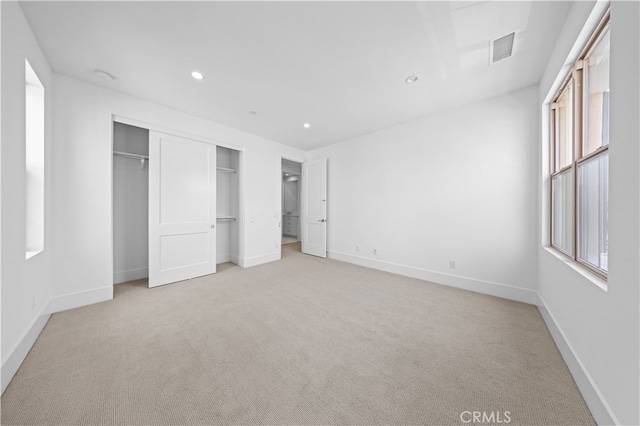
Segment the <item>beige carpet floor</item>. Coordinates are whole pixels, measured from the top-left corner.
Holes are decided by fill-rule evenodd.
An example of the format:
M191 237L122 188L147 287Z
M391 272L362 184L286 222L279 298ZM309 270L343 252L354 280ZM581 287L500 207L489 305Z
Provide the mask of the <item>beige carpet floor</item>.
M143 281L117 285L115 300L54 314L2 397L2 424L85 425L290 424L460 424L471 417L463 412L480 411L512 424L559 425L595 424L536 307L301 254L297 244L284 245L282 261L247 269L228 264L220 265L218 274L148 290Z
M295 238L287 236L282 236L282 245L290 244L299 242L297 238Z

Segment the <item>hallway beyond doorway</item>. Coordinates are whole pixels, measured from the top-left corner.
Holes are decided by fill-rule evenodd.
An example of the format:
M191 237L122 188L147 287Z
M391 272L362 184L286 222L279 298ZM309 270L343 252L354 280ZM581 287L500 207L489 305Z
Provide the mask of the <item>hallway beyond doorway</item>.
M294 243L298 242L300 241L296 238L291 237L287 236L282 236L282 245Z

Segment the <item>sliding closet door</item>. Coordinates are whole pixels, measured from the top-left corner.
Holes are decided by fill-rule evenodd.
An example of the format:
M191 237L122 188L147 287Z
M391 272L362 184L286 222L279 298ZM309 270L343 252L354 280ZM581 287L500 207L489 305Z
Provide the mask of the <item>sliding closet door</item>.
M149 137L149 286L153 287L204 275L215 273L216 269L216 146L200 142L151 131Z

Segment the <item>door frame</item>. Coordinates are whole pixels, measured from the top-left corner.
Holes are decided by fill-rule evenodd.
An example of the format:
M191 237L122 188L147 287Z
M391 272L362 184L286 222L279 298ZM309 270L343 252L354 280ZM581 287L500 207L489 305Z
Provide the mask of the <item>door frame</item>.
M278 239L277 260L280 260L282 257L282 241L283 223L282 219L283 215L282 207L283 203L283 183L282 176L283 172L282 165L282 160L285 160L297 163L301 165L307 160L295 156L279 155L278 176L278 181L277 179L278 187L278 206L279 204L278 212L279 210L278 222L279 226L277 228L278 235ZM302 242L302 236L299 231L299 238ZM299 203L303 202L300 197L299 202ZM302 176L300 176L300 181L302 180Z
M162 126L133 118L115 114L111 114L110 121L110 149L109 154L110 158L109 181L109 249L109 257L108 261L113 280L114 256L113 258L114 243L113 232L114 226L113 203L114 196L113 175L113 164L114 134L113 130L115 122L172 135L234 150L239 152L238 166L239 182L239 205L237 221L238 221L239 255L241 262L245 257L246 250L245 245L245 205L244 196L245 192L244 185L244 160L245 148L238 145L172 128Z

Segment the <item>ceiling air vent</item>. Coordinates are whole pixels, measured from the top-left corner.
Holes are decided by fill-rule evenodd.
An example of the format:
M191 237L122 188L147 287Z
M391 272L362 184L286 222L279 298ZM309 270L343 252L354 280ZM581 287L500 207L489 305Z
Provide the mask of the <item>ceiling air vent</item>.
M490 42L490 56L492 64L509 57L512 55L515 36L515 31L509 34L499 38Z

